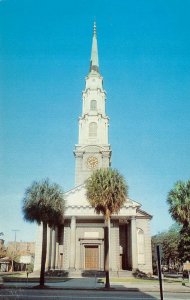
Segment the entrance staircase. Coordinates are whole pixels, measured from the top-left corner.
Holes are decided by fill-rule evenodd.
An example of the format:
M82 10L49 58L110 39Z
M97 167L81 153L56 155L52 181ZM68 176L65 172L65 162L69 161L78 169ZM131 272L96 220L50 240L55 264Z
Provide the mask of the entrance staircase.
M51 277L64 277L75 278L90 277L94 277L101 278L105 277L105 273L104 271L96 270L66 270L68 271L60 270L48 270L50 271L46 271L46 276ZM132 272L133 271L125 270L120 270L118 271L110 271L110 277L121 278L126 278L133 277Z
M68 272L68 277L96 277L100 278L105 277L105 273L104 271L94 270L73 270ZM122 270L118 271L110 271L110 277L114 277L123 278L128 277L126 278L133 277L132 272L132 271L125 270Z

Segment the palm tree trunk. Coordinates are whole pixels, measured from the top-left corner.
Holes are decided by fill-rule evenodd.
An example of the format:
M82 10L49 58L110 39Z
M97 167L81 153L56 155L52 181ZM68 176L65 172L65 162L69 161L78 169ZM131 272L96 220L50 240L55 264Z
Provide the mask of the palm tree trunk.
M47 248L47 223L43 222L42 240L42 247L41 264L40 281L40 286L44 286L45 269L46 256Z
M11 272L15 271L14 270L14 261L12 257L11 259Z
M104 253L105 251L104 267L106 275L106 281L105 286L106 288L110 288L109 270L109 225L110 217L106 217L105 219L104 236Z

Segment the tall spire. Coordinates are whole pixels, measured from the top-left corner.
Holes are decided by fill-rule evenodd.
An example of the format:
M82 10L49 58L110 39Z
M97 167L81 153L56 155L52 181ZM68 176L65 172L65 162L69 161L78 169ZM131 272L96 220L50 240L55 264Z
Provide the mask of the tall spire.
M99 68L98 55L98 48L97 41L96 26L96 22L94 22L93 33L92 47L91 54L90 67L90 71L94 70L98 72L99 72Z

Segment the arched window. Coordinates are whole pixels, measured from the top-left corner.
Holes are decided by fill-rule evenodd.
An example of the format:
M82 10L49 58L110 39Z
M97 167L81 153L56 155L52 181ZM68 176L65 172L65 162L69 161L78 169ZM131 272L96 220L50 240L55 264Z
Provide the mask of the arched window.
M137 232L137 237L138 253L138 263L140 264L144 264L145 262L145 255L144 251L145 253L144 244L144 231L142 229L138 229Z
M89 125L89 137L96 137L97 135L97 123L93 122L92 121Z
M90 110L97 110L97 101L95 100L91 100L90 105Z

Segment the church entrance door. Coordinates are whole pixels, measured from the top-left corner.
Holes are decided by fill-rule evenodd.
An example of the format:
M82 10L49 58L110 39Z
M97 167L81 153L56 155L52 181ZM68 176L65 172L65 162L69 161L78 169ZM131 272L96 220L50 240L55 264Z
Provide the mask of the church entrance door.
M98 270L99 268L99 250L98 245L89 245L85 246L85 269L88 270Z

